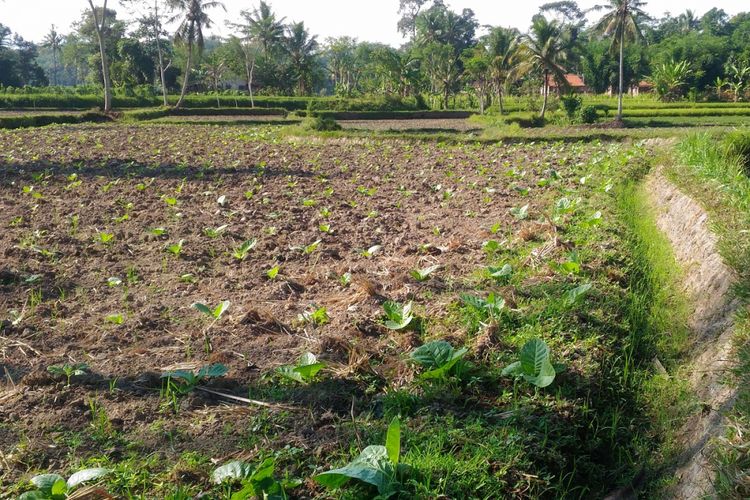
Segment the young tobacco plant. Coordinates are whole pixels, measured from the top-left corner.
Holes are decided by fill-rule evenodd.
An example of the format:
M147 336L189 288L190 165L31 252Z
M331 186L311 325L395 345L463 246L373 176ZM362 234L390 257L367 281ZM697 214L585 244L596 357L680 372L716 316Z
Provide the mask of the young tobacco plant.
M401 448L400 439L400 423L399 418L395 417L388 427L385 446L379 445L370 445L363 450L358 457L344 467L324 472L315 476L314 480L320 484L329 488L339 488L352 479L369 484L377 488L380 498L388 498L398 494L402 489L403 482L407 477L411 469L408 465L400 463Z
M178 243L169 245L164 249L178 258L181 254L183 249L184 243L184 239L180 239Z
M434 265L422 269L418 269L412 270L410 274L413 279L419 282L423 282L428 280L431 274L432 274L441 267L438 265Z
M540 339L533 339L525 343L521 350L519 356L519 360L504 368L502 372L502 376L512 376L516 378L521 378L535 386L541 388L547 387L554 381L557 371L555 367L550 361L550 356L549 349L545 342Z
M322 326L326 324L330 321L330 318L325 307L321 307L311 311L305 311L297 316L297 323L301 325L307 324L311 324L315 326Z
M277 480L274 476L275 463L273 458L267 458L256 467L242 461L231 461L215 469L212 475L212 481L225 487L226 498L234 500L243 500L253 498L268 500L284 500L288 498L286 490L294 488L300 485L301 481ZM233 486L238 484L242 488L232 494Z
M77 472L70 476L67 480L59 474L45 474L34 476L30 481L37 489L20 495L19 500L61 500L73 497L73 490L82 483L100 478L110 473L109 469L99 468L89 468ZM103 488L96 488L88 493L92 496L95 495L102 498L111 498Z
M411 361L419 365L425 369L419 376L424 379L438 379L443 380L449 376L451 372L455 372L460 365L463 358L468 352L468 348L455 349L448 341L439 340L427 343L419 347L410 353L410 357Z
M164 372L160 377L166 381L162 391L162 395L173 408L176 413L178 411L180 398L190 393L198 386L210 378L216 378L224 376L228 372L228 368L222 364L212 364L201 367L197 373L190 370L179 370Z
M87 364L83 363L78 363L72 364L67 363L59 365L52 365L47 367L48 372L54 375L61 375L66 377L66 387L70 387L70 381L73 376L78 376L85 375L89 368Z
M236 259L240 261L244 261L247 257L252 249L254 249L257 245L257 239L253 238L245 241L238 247L233 251L232 256Z
M205 236L206 236L213 239L214 238L218 238L225 231L228 226L229 225L224 225L214 228L204 228L203 232Z
M469 307L485 320L488 319L497 319L501 314L505 306L505 301L502 297L491 292L486 299L471 295L463 294L460 296L465 305Z
M326 366L324 362L319 362L314 354L307 352L298 359L296 365L286 365L278 367L275 371L281 376L292 381L304 384L310 383L322 369Z
M231 304L229 301L223 301L216 306L217 307L212 308L202 303L197 302L192 304L191 307L197 310L206 315L211 317L215 320L220 319L223 314L224 314Z
M412 303L410 302L405 305L390 301L383 304L386 319L385 320L385 327L392 330L401 330L406 328L411 324L414 319L414 315L412 313Z

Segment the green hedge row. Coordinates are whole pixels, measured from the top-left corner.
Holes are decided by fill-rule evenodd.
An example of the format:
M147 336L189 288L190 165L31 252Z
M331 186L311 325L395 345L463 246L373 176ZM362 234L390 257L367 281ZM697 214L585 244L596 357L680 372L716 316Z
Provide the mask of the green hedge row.
M98 112L88 112L80 114L61 114L39 115L25 115L4 117L0 117L0 129L12 129L26 127L38 127L53 124L64 124L90 122L100 122L109 121L110 117Z
M159 107L126 111L122 114L126 119L138 121L151 120L169 116L286 116L289 112L282 108L181 108L177 109L171 108Z
M424 119L465 119L477 113L476 112L464 110L454 111L340 111L327 110L323 111L315 111L316 114L324 118L330 118L336 120L401 120ZM300 116L307 116L307 111L298 111L296 114Z

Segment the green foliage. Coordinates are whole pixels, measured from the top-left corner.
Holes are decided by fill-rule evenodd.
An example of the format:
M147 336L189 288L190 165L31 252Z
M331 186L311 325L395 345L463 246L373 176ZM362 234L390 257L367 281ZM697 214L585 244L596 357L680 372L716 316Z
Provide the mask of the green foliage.
M580 112L578 117L580 122L586 124L591 124L596 123L598 119L597 107L588 105L581 108Z
M244 261L247 257L252 249L254 249L257 245L257 239L253 238L245 241L238 247L233 251L232 256L236 259L240 261Z
M305 118L302 122L302 128L313 131L337 131L343 129L333 118L317 115L315 116Z
M213 308L212 308L202 303L197 302L192 304L191 307L199 311L204 314L213 318L214 320L218 320L224 314L231 304L229 301L223 301Z
M78 376L85 375L89 368L86 363L78 363L72 364L66 363L59 365L52 365L47 367L48 372L55 375L62 375L66 377L66 387L70 387L70 381L73 376Z
M410 302L404 305L392 301L388 301L383 304L383 308L385 313L385 327L392 330L401 330L406 328L411 324L414 319L412 312L412 303Z
M267 458L255 467L245 462L239 461L231 461L215 469L211 477L214 484L239 484L241 489L231 494L231 500L242 500L254 498L261 498L265 500L284 500L288 498L286 491L299 485L298 481L279 481L274 476L275 462L273 458Z
M424 379L445 379L460 366L460 362L469 350L465 347L457 350L449 343L442 340L428 342L414 350L410 355L410 360L426 369L419 376Z
M297 361L297 365L286 365L278 367L276 371L279 375L289 380L304 384L310 383L322 369L326 366L324 362L319 362L314 354L308 352L302 355Z
M491 292L486 299L472 295L466 294L462 294L460 297L463 303L480 316L482 320L499 318L505 307L505 301L501 296Z
M76 487L86 482L98 479L110 473L109 469L99 468L91 468L78 471L69 477L67 481L61 476L57 474L44 474L35 476L31 479L31 483L36 487L36 490L24 493L19 498L19 500L63 500L70 497Z
M352 479L377 487L379 498L389 498L399 493L402 487L403 481L410 470L407 465L400 463L400 419L395 416L388 428L385 446L377 445L370 445L363 450L358 457L344 467L319 474L314 478L316 482L329 488L339 488Z
M320 307L310 311L305 311L299 315L297 320L299 324L311 324L317 326L322 326L326 324L330 321L330 318L325 307Z
M183 249L184 244L184 240L182 239L177 242L178 243L172 244L171 244L165 247L165 250L178 258L181 254Z
M728 158L739 160L746 174L750 177L750 131L742 129L738 129L729 132L725 134L722 140L722 145Z
M578 116L582 106L583 100L579 95L575 94L570 94L570 95L561 97L560 101L566 114L568 118L571 122L575 120Z
M554 381L556 374L555 367L550 363L549 350L545 342L539 339L532 339L523 346L520 352L520 359L505 368L502 372L503 376L508 376L519 377L537 387L542 388L549 386Z
M410 274L413 279L419 282L423 282L429 279L430 275L441 267L438 265L434 265L426 268L412 270Z

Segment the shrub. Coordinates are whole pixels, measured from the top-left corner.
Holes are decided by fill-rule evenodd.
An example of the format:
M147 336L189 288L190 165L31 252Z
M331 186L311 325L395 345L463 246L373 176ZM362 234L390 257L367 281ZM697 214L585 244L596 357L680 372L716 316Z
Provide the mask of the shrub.
M572 95L561 97L561 103L563 108L569 120L574 121L579 113L581 109L583 100L580 96L574 94L570 94Z
M302 125L303 129L318 131L334 131L341 130L342 127L332 118L320 116L315 116L313 117L309 117L303 120Z
M585 106L580 110L579 117L580 122L587 124L592 124L596 122L598 117L597 110L596 106Z

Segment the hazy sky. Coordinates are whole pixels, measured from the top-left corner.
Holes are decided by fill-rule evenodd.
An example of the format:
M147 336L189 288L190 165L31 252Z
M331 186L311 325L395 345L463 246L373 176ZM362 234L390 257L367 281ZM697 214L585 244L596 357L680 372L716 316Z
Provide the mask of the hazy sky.
M396 31L399 0L269 0L275 11L289 21L304 21L312 32L319 35L321 41L330 36L351 35L361 40L383 42L398 46L404 41ZM39 42L54 22L60 32L67 33L72 22L80 18L80 12L89 5L87 0L0 0L0 21L27 39ZM447 4L458 11L464 8L472 8L481 24L512 26L525 30L529 26L532 15L538 11L538 7L551 0L447 0ZM678 14L690 8L700 15L714 6L723 9L731 15L744 10L750 10L750 5L744 0L721 0L714 2L703 0L650 0L646 10L655 17L667 12ZM227 10L215 9L209 14L216 23L212 32L221 35L227 35L231 32L225 26L225 20L237 20L239 11L243 9L250 9L257 4L257 0L224 0ZM119 17L127 17L127 9L121 6L118 0L109 0L109 4L117 10ZM601 0L580 0L578 4L585 8L602 2ZM101 4L103 0L95 0L95 4Z

